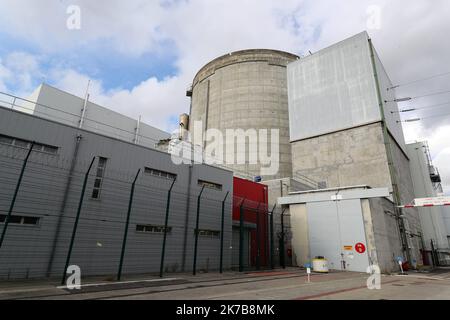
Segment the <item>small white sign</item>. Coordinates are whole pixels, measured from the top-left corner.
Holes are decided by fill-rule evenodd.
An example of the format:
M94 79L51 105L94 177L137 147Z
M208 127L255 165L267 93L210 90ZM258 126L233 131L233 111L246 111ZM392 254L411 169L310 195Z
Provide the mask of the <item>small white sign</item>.
M414 204L417 206L431 205L438 206L442 206L450 203L450 197L434 197L430 198L418 198L414 200Z
M307 268L307 274L311 274L311 268Z

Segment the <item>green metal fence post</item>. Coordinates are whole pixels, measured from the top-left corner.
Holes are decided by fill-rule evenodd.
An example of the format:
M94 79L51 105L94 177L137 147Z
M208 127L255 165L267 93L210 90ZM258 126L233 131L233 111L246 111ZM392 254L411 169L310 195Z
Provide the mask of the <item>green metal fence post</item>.
M219 269L221 274L223 271L223 251L224 233L224 222L225 214L224 216L225 210L225 202L229 194L229 192L228 190L222 202L222 207L221 226L221 235L220 254L220 267Z
M283 209L280 217L281 221L281 227L280 246L280 264L284 270L285 268L285 241L284 222L284 213L286 209L287 208Z
M274 211L276 207L276 204L275 204L270 214L270 218L269 216L270 222L270 261L271 269L274 269L274 224L273 217Z
M140 173L141 169L138 169L137 173L132 184L131 189L129 201L125 226L124 235L120 259L118 272L117 279L119 281L121 280L122 270L124 257L125 253L127 238L128 231L132 205L135 187L135 184L137 180Z
M30 146L30 148L24 160L14 193L7 216L6 216L0 240L0 249L2 246L3 242L9 223L10 219L15 203L21 183L27 163L30 155L34 146L35 142L33 141Z
M169 211L171 195L172 189L176 181L176 177L172 183L169 189L168 194L166 208L165 220L164 231L162 249L160 267L160 272L159 276L163 278L163 273L165 254L166 241L168 225Z
M193 275L196 275L197 252L198 245L199 227L199 220L200 208L200 204L201 196L204 190L205 186L206 185L203 185L201 191L198 196L197 203L197 214L196 219L195 238L194 251L193 270Z
M245 198L244 198L241 203L240 208L240 228L239 247L239 272L243 272L243 251L244 231L244 212L243 207L245 200Z
M256 265L256 269L259 270L260 270L260 253L261 249L260 244L260 236L259 213L260 202L259 201L256 211L256 236L257 246Z
M71 239L67 256L62 278L61 285L64 285L66 278L67 269L69 265L76 233L82 206L84 196L88 178L91 169L95 159L95 157L93 157L85 176L83 184L76 216L72 233Z

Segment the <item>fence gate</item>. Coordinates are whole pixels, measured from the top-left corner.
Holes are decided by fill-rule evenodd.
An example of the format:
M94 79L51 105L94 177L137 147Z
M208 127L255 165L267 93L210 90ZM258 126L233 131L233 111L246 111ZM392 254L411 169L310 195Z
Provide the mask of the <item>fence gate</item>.
M240 230L239 226L233 226L232 233L232 267L238 269L239 267L239 248ZM250 243L250 228L244 228L243 252L243 267L246 268L250 266L250 253L251 248Z

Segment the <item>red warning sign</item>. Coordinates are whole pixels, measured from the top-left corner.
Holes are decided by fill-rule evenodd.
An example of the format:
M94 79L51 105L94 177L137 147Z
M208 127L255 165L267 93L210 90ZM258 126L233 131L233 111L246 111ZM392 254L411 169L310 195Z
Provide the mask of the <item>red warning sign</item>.
M355 246L356 253L357 252L361 254L365 252L366 250L366 248L364 244L362 243L357 243Z

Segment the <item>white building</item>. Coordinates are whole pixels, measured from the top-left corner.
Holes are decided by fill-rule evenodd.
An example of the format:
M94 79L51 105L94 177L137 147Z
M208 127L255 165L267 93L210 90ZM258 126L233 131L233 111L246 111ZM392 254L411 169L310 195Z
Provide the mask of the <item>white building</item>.
M106 108L90 101L86 98L82 98L43 83L35 90L27 100L15 99L13 108L17 110L33 114L37 116L84 129L101 134L148 147L154 148L159 141L169 138L170 134L142 122Z

